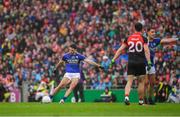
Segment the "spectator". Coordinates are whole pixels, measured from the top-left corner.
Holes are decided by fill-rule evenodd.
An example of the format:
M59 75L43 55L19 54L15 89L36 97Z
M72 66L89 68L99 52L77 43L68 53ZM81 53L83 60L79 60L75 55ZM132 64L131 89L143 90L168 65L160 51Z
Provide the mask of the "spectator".
M4 99L4 95L6 90L4 87L2 83L0 83L0 101L1 103Z
M105 57L104 55L102 59L104 60L101 62L101 66L103 66L105 71L107 72L109 68L111 62L109 58L105 55Z
M159 85L158 86L156 95L155 100L157 102L165 102L168 98L171 88L169 84L167 84L167 82L164 78L163 82L159 82Z
M180 103L180 92L179 85L174 85L172 89L172 91L169 96L167 102L176 103Z
M104 92L100 95L101 98L100 99L96 99L95 102L115 102L116 100L115 94L114 96L113 93L108 89L110 88L106 87Z
M75 99L75 102L85 102L84 93L84 86L83 85L86 79L85 80L85 76L82 70L81 69L80 76L80 80L78 84L76 86L73 91Z

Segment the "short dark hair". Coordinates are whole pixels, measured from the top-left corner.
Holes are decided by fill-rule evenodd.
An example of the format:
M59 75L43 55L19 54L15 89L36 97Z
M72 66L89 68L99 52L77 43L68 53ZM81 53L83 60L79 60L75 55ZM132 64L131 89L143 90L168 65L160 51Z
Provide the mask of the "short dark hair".
M74 49L78 49L77 48L76 44L71 44L70 47Z
M153 29L154 31L155 29L155 27L148 27L147 29L147 33L148 32Z
M142 31L143 25L139 22L135 24L135 30L139 32Z

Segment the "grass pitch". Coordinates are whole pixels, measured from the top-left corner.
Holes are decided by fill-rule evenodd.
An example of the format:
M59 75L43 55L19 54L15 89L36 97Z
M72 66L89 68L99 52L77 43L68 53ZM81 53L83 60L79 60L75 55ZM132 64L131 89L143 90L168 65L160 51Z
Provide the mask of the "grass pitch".
M46 104L36 103L0 103L0 116L180 116L180 104L173 104L165 103L161 104L159 103L153 106L152 105L148 105L140 106L136 103L133 103L129 106L127 106L122 103L67 103L63 104L53 103Z

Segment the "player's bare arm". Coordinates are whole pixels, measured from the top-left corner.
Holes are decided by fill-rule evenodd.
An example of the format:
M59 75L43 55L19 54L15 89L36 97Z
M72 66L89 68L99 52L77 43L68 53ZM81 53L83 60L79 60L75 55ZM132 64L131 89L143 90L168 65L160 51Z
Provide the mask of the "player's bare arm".
M147 44L144 44L144 48L146 60L149 62L150 60L150 53L149 48Z
M57 63L59 64L56 64L55 68L56 70L59 66L60 65L65 63L63 62L65 61L61 60Z
M89 59L85 59L84 62L88 62L86 63L99 67L101 67L101 65Z
M116 60L120 55L122 51L123 50L127 47L125 43L123 43L119 49L117 51L114 56L112 60Z
M177 42L178 40L178 38L163 38L160 42L161 44L165 44Z

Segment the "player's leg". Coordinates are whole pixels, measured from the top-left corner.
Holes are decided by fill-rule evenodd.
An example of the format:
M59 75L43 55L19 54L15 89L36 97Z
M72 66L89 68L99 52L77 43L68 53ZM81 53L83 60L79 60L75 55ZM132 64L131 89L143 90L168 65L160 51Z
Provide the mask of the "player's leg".
M129 96L131 88L134 78L134 77L136 73L136 68L135 70L136 65L131 63L128 63L128 71L127 72L128 76L128 80L125 87L125 100L124 101L126 105L129 105L130 104L129 100Z
M144 90L144 103L147 104L148 102L149 90L150 86L149 81L149 75L147 74L146 73L145 81L144 85L145 83Z
M69 79L65 77L64 77L59 84L53 91L52 94L49 94L52 96L57 93L60 89L64 87L68 84L70 83L70 79Z
M49 92L50 96L50 98L52 93L53 95L54 88L54 84L53 82L50 86L50 94Z
M125 87L125 100L124 100L126 105L129 105L130 104L129 100L129 96L131 89L132 84L134 79L134 75L128 75L128 80Z
M78 102L79 99L78 94L78 84L77 84L73 91L74 96L75 98L75 102Z
M149 84L149 91L148 95L149 93L149 99L148 97L149 104L154 105L155 103L153 100L154 95L154 91L155 79L155 74L150 74L149 77L150 84L149 82L150 86Z
M73 90L79 81L79 78L72 78L71 81L70 87L68 89L65 93L64 97L62 97L64 98L60 100L60 103L64 103L64 102Z
M138 78L138 91L139 99L139 103L141 106L144 102L143 101L144 95L144 91L145 79L145 75L140 75Z
M155 68L153 65L149 71L148 72L146 68L146 73L148 73L148 82L149 80L148 87L148 96L149 96L148 100L149 104L154 105L155 104L152 98L153 98L154 94L154 90L155 80L155 75L156 71L155 73Z
M136 72L136 73L138 77L137 80L138 78L138 90L139 100L139 104L142 105L144 104L144 94L145 88L144 90L145 85L145 81L148 81L146 79L146 75L147 71L146 73L146 67L144 63L142 63L136 66L137 71Z
M78 91L79 89L79 96L81 100L81 102L84 102L85 101L84 96L84 90L83 83L80 83L78 89L79 87Z
M79 81L79 78L72 78L71 81L70 87L68 89L65 94L66 97L69 96L69 95L75 87Z

